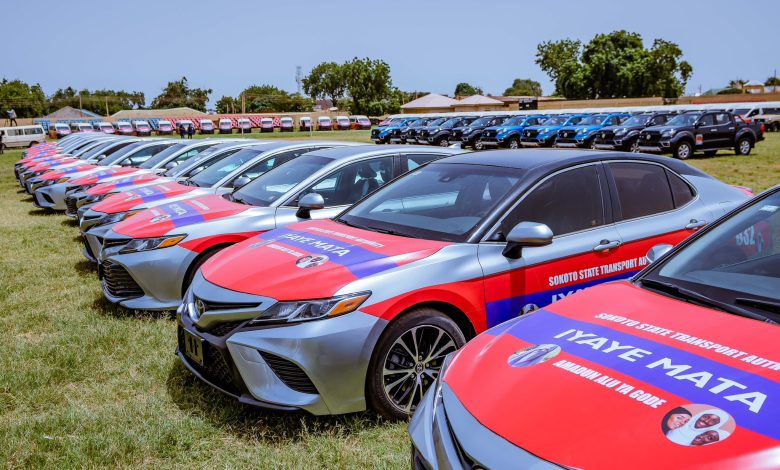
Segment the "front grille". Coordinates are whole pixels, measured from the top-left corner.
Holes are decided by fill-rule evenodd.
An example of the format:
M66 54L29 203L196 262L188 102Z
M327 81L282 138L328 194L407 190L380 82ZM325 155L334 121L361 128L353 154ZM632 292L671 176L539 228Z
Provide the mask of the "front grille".
M292 389L302 393L314 394L318 394L317 389L302 369L295 364L283 358L267 352L259 351L264 360L284 384Z
M235 330L248 321L246 320L242 320L238 321L228 322L222 323L217 325L211 329L207 330L202 330L209 334L215 336L222 337L227 335Z
M240 395L241 393L236 385L230 364L220 350L208 342L203 340L203 357L204 367L191 361L187 357L187 362L194 368L203 375L205 379L226 391L235 395ZM180 352L185 350L183 327L179 326L178 331L178 343Z
M536 138L536 137L539 133L539 131L537 130L532 130L526 130L523 137L531 139Z
M104 239L99 239L104 249L123 245L129 242L129 239L119 238L121 239L102 238Z
M66 210L66 214L73 215L77 214L77 203L76 199L72 196L66 196L65 200Z
M483 133L483 138L493 138L497 135L497 131L495 130L488 130Z
M144 292L124 267L109 260L104 260L101 267L103 282L106 289L111 296L121 298L134 298L143 296Z

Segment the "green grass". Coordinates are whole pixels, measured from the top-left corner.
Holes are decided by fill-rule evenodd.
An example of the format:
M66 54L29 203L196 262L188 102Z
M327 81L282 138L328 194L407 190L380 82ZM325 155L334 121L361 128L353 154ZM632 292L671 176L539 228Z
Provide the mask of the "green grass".
M368 413L322 418L257 411L238 405L193 378L174 358L175 326L173 319L131 315L104 301L94 268L81 257L76 228L67 217L37 210L15 182L11 168L20 155L19 151L0 156L0 346L0 462L3 467L136 467L383 468L405 468L408 464L408 443L404 423L388 423ZM780 182L780 134L770 134L750 157L723 156L693 159L689 162L728 182L752 187L756 192ZM316 138L347 138L367 140L367 131L315 133ZM273 133L273 137L304 137L299 135Z

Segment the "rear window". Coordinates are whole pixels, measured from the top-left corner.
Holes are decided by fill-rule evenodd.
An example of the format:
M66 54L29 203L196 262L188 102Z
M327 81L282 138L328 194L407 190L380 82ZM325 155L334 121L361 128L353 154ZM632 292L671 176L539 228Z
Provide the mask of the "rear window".
M608 164L615 182L620 209L623 221L652 215L673 210L675 206L674 198L667 176L667 171L662 167L658 165L628 162L617 162ZM677 185L680 201L685 200L684 189Z

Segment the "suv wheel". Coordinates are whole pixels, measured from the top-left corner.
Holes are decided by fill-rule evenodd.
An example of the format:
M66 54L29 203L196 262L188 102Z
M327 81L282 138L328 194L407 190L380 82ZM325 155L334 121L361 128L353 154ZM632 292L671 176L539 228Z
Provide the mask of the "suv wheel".
M447 138L445 136L438 141L438 145L442 147L447 147L449 146L449 142Z
M749 155L752 148L752 144L749 138L745 137L741 137L737 142L735 149L735 153L738 155Z
M511 149L516 149L520 148L520 142L518 138L516 137L512 137L508 140L507 147Z
M437 378L446 355L462 347L466 342L464 335L451 319L439 311L429 308L420 308L404 315L389 326L378 342L372 357L367 379L367 401L371 408L388 419L406 419L411 416L424 394Z
M484 149L484 145L480 138L477 140L476 140L473 146L475 150L479 151Z
M692 154L692 147L690 143L686 141L681 141L675 145L673 153L674 157L683 160L688 159Z
M637 139L629 146L629 151L633 153L640 153L640 147Z

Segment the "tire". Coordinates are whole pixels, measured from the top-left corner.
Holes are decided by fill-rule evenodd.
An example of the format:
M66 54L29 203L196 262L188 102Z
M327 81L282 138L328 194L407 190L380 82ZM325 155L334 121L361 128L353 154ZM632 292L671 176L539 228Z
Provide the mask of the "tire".
M419 308L406 313L390 324L380 338L373 352L366 380L366 399L370 408L388 419L396 420L409 419L425 392L435 380L446 355L462 347L466 342L465 336L454 321L438 310L427 308ZM412 351L420 355L414 358Z
M595 139L594 137L586 146L587 148L591 150L597 150L596 145Z
M186 277L182 286L182 294L183 296L191 284L197 272L204 263L213 256L230 245L222 245L220 246L212 247L200 255L190 267Z
M638 139L636 140L630 144L629 149L630 152L633 153L640 153L640 149L638 141Z
M705 157L712 157L716 155L717 154L717 150L707 150L709 151L704 151L703 153Z
M507 147L510 149L519 149L521 146L519 139L516 137L511 137L507 142Z
M437 145L441 147L448 147L449 145L449 140L445 137L443 137L436 142Z
M684 140L677 143L674 148L673 153L674 157L681 160L685 160L689 158L693 153L693 148L690 142Z
M747 137L741 137L737 142L735 148L735 155L741 155L745 156L749 155L752 149L752 141Z
M480 138L479 140L476 140L473 146L474 150L479 151L484 150L484 145Z

